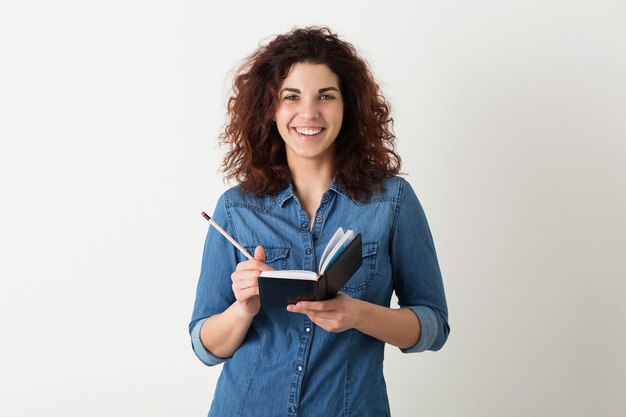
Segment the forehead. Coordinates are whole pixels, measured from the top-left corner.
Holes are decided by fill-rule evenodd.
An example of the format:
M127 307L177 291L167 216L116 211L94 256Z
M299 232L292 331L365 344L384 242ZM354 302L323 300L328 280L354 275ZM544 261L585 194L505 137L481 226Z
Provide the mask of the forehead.
M309 86L322 88L327 87L334 87L339 88L339 80L337 75L325 64L315 64L302 62L292 65L287 76L282 82L281 87L289 87L296 86L305 87Z

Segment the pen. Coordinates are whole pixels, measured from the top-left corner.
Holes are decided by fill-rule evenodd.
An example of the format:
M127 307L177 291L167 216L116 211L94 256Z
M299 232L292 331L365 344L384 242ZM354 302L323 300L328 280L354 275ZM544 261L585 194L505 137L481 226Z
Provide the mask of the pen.
M228 240L243 254L251 261L255 258L247 252L241 245L224 230L208 215L205 212L201 212L202 216L224 236Z

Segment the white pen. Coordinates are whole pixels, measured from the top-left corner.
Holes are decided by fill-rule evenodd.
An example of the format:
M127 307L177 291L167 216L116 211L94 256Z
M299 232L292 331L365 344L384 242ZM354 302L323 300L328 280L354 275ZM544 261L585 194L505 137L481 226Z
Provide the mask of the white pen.
M224 236L228 240L243 254L251 261L255 258L247 252L237 241L224 230L208 215L204 212L202 212L202 216Z

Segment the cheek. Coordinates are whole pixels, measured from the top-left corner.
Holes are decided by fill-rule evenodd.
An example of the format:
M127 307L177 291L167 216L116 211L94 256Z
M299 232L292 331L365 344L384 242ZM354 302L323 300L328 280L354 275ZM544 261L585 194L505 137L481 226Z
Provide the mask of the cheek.
M275 118L276 124L279 130L283 130L288 129L289 120L285 115L280 113L276 113Z
M327 121L332 121L332 122L338 129L340 128L343 121L343 108L341 107L335 107L337 108L332 108L328 109L328 110L325 115L324 115Z
M340 130L341 127L343 122L343 115L340 111L339 113L333 113L331 117L332 118L326 119L328 120L332 120L333 126L334 126L336 130Z
M280 135L284 139L289 133L289 129L288 125L290 120L287 113L279 109L275 114L274 121L275 119L277 129Z
M275 121L279 124L286 124L290 121L292 116L291 113L292 113L289 109L284 106L279 106L275 113L274 118Z

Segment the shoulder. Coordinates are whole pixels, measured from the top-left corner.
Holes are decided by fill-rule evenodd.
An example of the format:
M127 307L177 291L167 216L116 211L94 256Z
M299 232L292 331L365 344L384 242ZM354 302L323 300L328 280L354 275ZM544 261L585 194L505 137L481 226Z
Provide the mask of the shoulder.
M388 192L393 194L397 196L397 195L401 195L404 190L408 188L412 190L411 185L403 177L397 176L392 176L386 178L383 182L383 186Z
M354 199L341 187L334 184L330 187L346 198L351 200L358 206L380 203L397 203L402 200L404 194L408 189L411 194L413 191L409 183L404 178L397 176L390 176L384 178L379 185L375 188L370 196L365 199Z
M391 176L386 178L382 181L380 189L374 191L372 195L363 203L373 203L377 202L388 201L397 203L402 200L403 196L407 191L414 194L411 186L404 178L397 176Z
M414 213L423 211L421 204L412 186L405 178L396 176L386 178L383 182L383 186L384 190L378 198L384 198L393 202L395 209L396 216L398 216L400 212L410 212Z
M261 195L260 196L245 190L239 185L236 185L226 190L219 199L219 203L224 209L229 210L233 208L246 208L254 211L265 212L269 211L272 207L278 203L281 196Z

